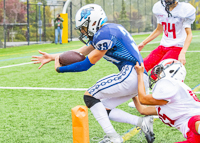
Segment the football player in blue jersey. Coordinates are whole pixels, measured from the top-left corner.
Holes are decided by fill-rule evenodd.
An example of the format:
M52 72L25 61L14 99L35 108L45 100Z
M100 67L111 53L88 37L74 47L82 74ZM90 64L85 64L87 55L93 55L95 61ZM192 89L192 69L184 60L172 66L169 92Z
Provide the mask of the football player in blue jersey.
M84 99L86 106L90 109L94 116L101 126L106 134L105 138L99 143L119 143L124 142L122 138L115 130L112 125L110 121L111 120L119 122L127 123L139 126L145 134L146 139L150 143L154 141L153 126L153 117L149 116L141 117L135 116L116 108L119 105L134 97L138 95L137 84L137 74L134 68L136 62L140 63L144 61L143 60L135 43L132 37L122 25L110 23L105 25L107 18L105 13L101 6L94 4L88 4L79 9L75 17L76 25L76 29L80 31L80 35L79 40L86 44L86 45L76 50L84 55L88 55L85 60L66 66L60 66L59 62L59 58L58 54L50 55L46 53L40 52L44 55L36 58L34 63L41 63L40 68L45 64L51 61L55 60L55 67L56 71L60 73L67 72L76 72L87 71L91 67L97 63L102 57L108 61L116 65L120 72L117 74L113 74L105 77L96 82L96 84L87 90L84 95ZM145 88L148 89L148 76L146 70L144 73L144 78ZM88 41L84 39L87 37Z

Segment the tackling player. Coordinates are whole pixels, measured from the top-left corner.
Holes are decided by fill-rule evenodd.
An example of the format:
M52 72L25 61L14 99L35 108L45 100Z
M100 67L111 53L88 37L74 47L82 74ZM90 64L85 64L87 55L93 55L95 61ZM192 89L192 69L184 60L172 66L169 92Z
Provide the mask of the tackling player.
M90 109L94 116L101 126L106 134L105 138L99 143L105 143L110 142L115 143L119 143L123 142L122 137L116 132L111 123L109 119L120 122L128 123L139 126L145 134L148 143L154 142L153 125L153 117L149 116L145 117L139 117L128 113L119 109L114 108L137 95L137 75L134 66L137 62L141 63L143 60L135 43L132 37L122 25L109 23L110 24L105 24L107 18L105 13L101 6L94 4L90 4L84 6L78 10L75 17L76 25L76 29L80 30L80 35L79 39L86 45L76 50L84 55L88 55L85 60L66 66L61 67L59 63L59 58L58 54L54 55L50 55L46 53L40 52L44 56L39 56L33 57L36 64L37 63L41 63L40 68L45 64L51 61L55 60L55 67L56 71L60 73L67 72L77 72L86 71L95 64L103 57L108 61L116 65L120 72L117 74L113 74L108 76L101 79L93 86L86 91L84 95L84 99L86 106ZM146 71L144 71L144 78L145 88L148 89L148 76ZM84 38L88 38L88 41L84 40Z
M134 100L136 107L141 114L148 115L158 115L161 121L170 127L174 127L180 131L187 140L182 142L187 143L200 143L200 101L193 92L191 88L184 84L184 80L186 75L186 70L182 63L176 60L172 59L166 59L160 63L152 69L152 74L158 79L154 80L151 77L151 82L150 87L154 83L156 83L152 90L152 94L147 95L144 89L145 88L143 79L144 66L142 62L141 66L137 63L135 67L138 77L138 97L135 97ZM156 105L154 106L144 106L146 105Z
M186 62L185 55L187 50L191 42L192 38L191 25L194 21L196 16L195 12L196 12L195 8L190 4L185 2L178 2L178 0L161 0L154 4L153 8L153 12L157 19L157 28L152 32L150 36L146 38L143 42L141 42L138 46L139 51L141 51L144 47L147 44L158 36L163 32L163 36L161 40L160 45L155 49L145 58L144 59L144 66L147 71L147 72L151 69L161 61L165 59L170 59L168 58L179 60L184 66ZM134 107L133 102L129 103L129 107Z

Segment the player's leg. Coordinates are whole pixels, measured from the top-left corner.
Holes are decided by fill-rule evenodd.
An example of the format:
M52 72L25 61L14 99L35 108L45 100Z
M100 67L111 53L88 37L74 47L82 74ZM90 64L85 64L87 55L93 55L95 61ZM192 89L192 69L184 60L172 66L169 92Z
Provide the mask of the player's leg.
M151 116L140 117L135 115L133 115L124 111L120 109L115 108L115 107L132 98L135 95L128 95L130 96L125 96L121 97L111 98L102 100L102 102L106 108L108 113L109 118L114 121L124 123L128 123L134 125L135 125L141 128L144 133L146 138L149 143L154 141L153 126L153 117Z
M58 29L55 29L55 44L57 44L58 40Z
M106 135L102 141L99 143L107 143L105 142L110 140L111 139L114 143L114 141L120 143L124 142L123 141L123 140L120 136L115 130L112 125L110 121L106 110L105 107L100 100L94 97L87 91L86 91L84 96L84 100L87 107L90 108L91 111L96 119L103 129L106 134Z
M62 29L59 30L60 38L60 44L62 44Z
M143 59L144 61L144 66L147 71L147 72L160 62L164 55L165 55L166 51L163 49L164 47L160 45L161 46L159 46L150 53L147 57Z
M171 47L167 48L169 49L167 53L165 54L161 60L161 61L167 59L174 59L178 60L178 57L182 49L181 47Z
M102 127L105 133L112 139L117 138L119 140L123 139L120 137L115 137L118 135L117 134L109 120L107 112L105 108L105 107L100 100L101 99L125 96L129 95L134 92L137 93L137 87L132 87L134 79L137 75L136 70L135 72L134 66L129 65L125 65L122 69L119 74L113 74L99 80L95 85L88 89L89 90L85 93L84 98L86 104L90 109L94 116Z

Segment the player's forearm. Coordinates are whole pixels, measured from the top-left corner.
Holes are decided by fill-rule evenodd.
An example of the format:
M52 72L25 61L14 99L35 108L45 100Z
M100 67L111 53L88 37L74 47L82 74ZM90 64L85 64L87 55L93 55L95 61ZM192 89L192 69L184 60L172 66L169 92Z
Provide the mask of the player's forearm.
M162 33L162 30L160 28L156 28L150 35L150 36L145 39L142 43L145 45L149 43L149 42L153 40L157 37Z
M78 72L87 71L90 67L94 65L94 64L91 63L88 57L86 57L86 59L80 62L74 63L73 64L61 67L55 67L55 68L58 73L71 72Z
M142 105L139 100L137 96L133 98L134 103L136 108L140 113L140 114L145 115L157 115L156 108L155 110L155 106L150 106Z
M143 104L145 101L145 95L146 95L144 83L143 78L143 74L139 74L138 77L138 93L139 101Z
M84 46L78 49L74 50L75 51L76 51L84 55L85 56L87 56L90 52L94 50L93 46L91 44L90 46L84 45Z
M192 40L192 33L189 33L186 38L184 45L181 51L181 53L182 53L186 54L187 50L188 49L190 44Z

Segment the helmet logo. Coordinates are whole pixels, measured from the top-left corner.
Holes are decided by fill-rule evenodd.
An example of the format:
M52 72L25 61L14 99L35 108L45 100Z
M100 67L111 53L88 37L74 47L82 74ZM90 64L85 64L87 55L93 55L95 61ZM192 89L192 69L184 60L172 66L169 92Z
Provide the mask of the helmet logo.
M91 13L91 11L95 10L92 8L86 8L88 9L83 9L81 13L81 19L79 20L80 22L83 18L86 19Z

